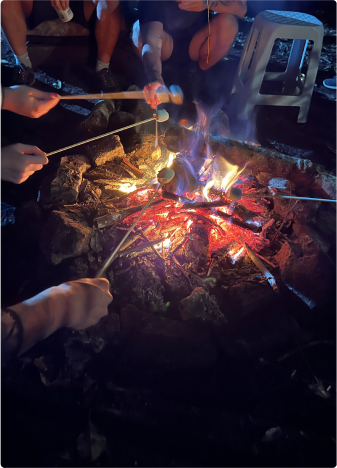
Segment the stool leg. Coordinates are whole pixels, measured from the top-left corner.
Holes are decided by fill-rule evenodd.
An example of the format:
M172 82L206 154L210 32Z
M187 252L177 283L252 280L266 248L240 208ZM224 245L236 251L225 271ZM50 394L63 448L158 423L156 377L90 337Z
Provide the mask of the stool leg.
M239 65L238 76L243 84L246 82L247 76L252 55L254 51L255 46L257 46L257 42L259 34L259 31L253 25L251 29L250 35L247 41L246 46L243 53L242 60Z
M282 94L287 95L294 95L296 88L296 83L302 67L304 55L308 44L308 40L296 39L293 42L290 54L287 68L285 76L285 81Z
M245 119L250 119L254 106L259 103L260 90L273 46L275 38L268 33L261 31L253 59L248 74L247 82L243 91L240 105L237 111L237 115Z
M307 120L307 116L309 109L318 69L323 39L323 33L321 34L317 34L317 38L314 42L310 56L308 68L301 98L302 105L300 106L300 110L297 122L300 123L305 123Z

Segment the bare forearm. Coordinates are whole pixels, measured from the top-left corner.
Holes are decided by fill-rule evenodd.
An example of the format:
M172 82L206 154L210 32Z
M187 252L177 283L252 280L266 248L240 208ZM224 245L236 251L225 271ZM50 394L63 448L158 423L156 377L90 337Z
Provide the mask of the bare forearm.
M245 16L247 10L246 1L244 0L212 0L208 2L208 7L213 11L219 13L229 13L241 18ZM207 0L206 3L207 5Z
M3 88L2 105L2 109L4 110L15 111L15 89L7 87Z
M57 286L49 289L31 299L15 305L10 308L17 314L21 322L23 330L23 338L22 345L18 353L19 355L24 353L38 342L43 340L60 328L66 325L66 317L64 313L67 309L67 295L64 291L60 291L61 286ZM14 335L13 337L2 336L2 345L5 339L8 354L16 347L18 337ZM9 319L7 314L3 314L2 319L2 324L6 329L6 323ZM55 313L56 310L60 313Z
M161 55L161 51L158 47L152 46L148 44L144 44L142 51L143 63L145 72L149 82L162 82L162 68Z

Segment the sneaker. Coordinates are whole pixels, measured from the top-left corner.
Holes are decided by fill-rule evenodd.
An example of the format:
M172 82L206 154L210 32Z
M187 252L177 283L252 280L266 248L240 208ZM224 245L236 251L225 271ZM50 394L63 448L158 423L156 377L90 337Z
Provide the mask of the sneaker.
M31 86L33 85L35 81L35 77L33 69L29 67L25 67L24 65L20 64L15 67L14 72L13 80L15 85L26 85Z
M323 85L327 88L336 90L336 77L328 79L327 79L323 81Z
M105 92L111 92L115 91L117 87L117 83L115 78L111 71L107 68L103 68L103 69L95 73L98 85L99 85L100 89L100 91Z

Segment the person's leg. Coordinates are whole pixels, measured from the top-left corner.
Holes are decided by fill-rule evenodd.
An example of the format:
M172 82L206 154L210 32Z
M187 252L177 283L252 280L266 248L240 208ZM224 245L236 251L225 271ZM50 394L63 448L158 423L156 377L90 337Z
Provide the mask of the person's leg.
M121 25L121 21L120 10L119 6L111 12L107 12L101 19L96 18L95 32L97 44L97 60L104 64L109 64L117 42L120 33Z
M207 64L208 42L208 25L203 26L193 37L189 46L189 53L191 60L198 61L199 65L202 70L206 70L210 68L220 60L228 55L231 49L238 31L238 23L237 19L234 15L225 13L219 13L212 18L211 23L211 27L209 55L209 61Z
M101 87L103 91L108 91L116 87L116 84L112 74L109 69L110 61L118 39L121 27L121 21L120 10L118 1L111 1L106 10L101 15L97 10L97 14L95 26L95 33L97 44L97 54L96 73ZM88 22L97 6L92 0L84 0L84 16Z
M35 80L32 64L28 54L26 43L27 30L26 17L31 15L33 8L33 0L14 1L8 0L4 0L1 5L1 25L4 33L12 49L16 59L17 67L15 67L13 80L14 84L21 84L32 85Z
M22 63L27 67L33 67L29 59L26 45L27 27L25 17L30 16L33 8L33 0L16 1L8 0L4 0L1 5L1 25L5 35L15 55L18 62ZM22 61L19 61L21 57Z
M167 61L171 57L173 50L174 42L172 36L164 30L163 33L162 43L161 58L162 62ZM142 47L143 47L141 38L139 21L136 21L133 26L132 33L132 40L141 57L142 55Z

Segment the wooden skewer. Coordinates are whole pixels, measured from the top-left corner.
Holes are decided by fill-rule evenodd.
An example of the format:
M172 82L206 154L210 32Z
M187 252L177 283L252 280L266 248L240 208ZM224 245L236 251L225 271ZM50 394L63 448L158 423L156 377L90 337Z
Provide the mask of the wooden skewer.
M102 99L144 99L144 95L143 91L125 91L127 92L104 93L89 94L77 95L68 95L59 97L62 100L88 100L93 99L93 100L97 99L101 100Z
M108 93L85 94L79 95L68 95L59 97L62 100L91 100L99 99L97 100L108 99L145 99L144 91L131 91ZM169 89L165 87L162 87L158 90L157 95L161 103L167 103L171 102L174 104L181 105L183 102L183 95L182 91L179 86L172 85Z

